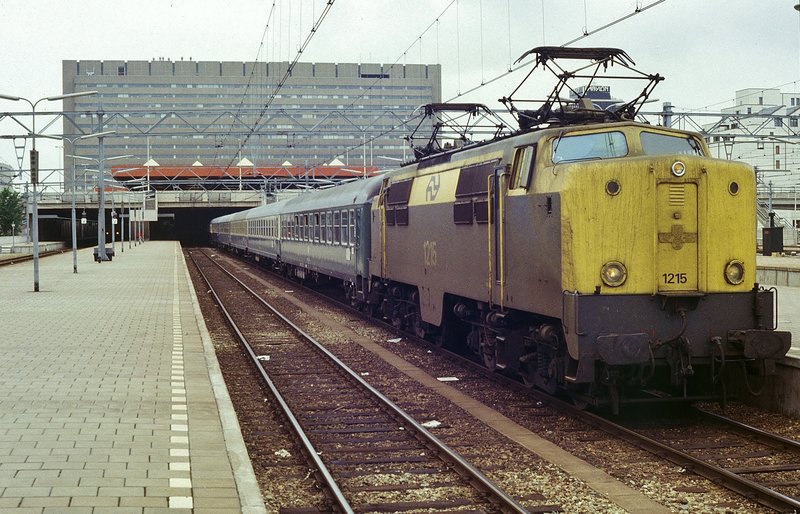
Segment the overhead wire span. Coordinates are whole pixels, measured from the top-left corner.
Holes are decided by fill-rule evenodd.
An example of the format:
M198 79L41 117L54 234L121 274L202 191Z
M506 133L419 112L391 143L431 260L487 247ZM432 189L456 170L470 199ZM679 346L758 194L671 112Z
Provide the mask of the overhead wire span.
M336 0L327 0L326 5L323 11L313 24L311 29L305 40L302 43L294 59L288 66L286 71L261 110L255 122L239 146L237 153L245 146L253 134L282 87L291 75L294 68L305 50L329 12ZM233 166L234 156L226 167L225 172Z
M247 98L257 68L257 64L261 55L271 22L276 10L276 4L277 0L273 0L264 29L255 59L254 60L254 65L251 70L247 83L236 111L236 116L238 117L244 107L244 104ZM232 131L229 127L228 133L223 138L222 145L230 135ZM216 161L218 154L218 148L215 151L214 161Z
M563 47L568 46L580 40L595 34L599 32L624 21L653 7L666 1L667 0L656 0L647 6L639 7L633 12L591 31L585 33L580 36L561 45ZM463 92L460 91L460 83L459 86L459 93L445 101L450 102L475 91L506 76L530 65L536 62L536 57L521 63L515 67L511 67L506 73L496 76L486 81L481 84ZM544 4L542 0L542 9L544 13ZM543 40L544 38L544 24L543 26Z
M451 0L434 20L418 35L394 61L389 67L390 70L400 63L400 60L406 58L408 53L419 40L420 46L420 61L422 58L421 40L434 26L436 30L436 56L437 64L441 63L439 53L440 49L439 38L439 24L441 18L458 0ZM344 153L340 153L335 157L340 157L346 153L363 147L372 142L378 138L390 133L418 118L418 116L413 116L400 123L362 143L346 149ZM346 111L353 107L356 103L372 90L381 79L377 77L369 86L362 90L360 94L343 110Z

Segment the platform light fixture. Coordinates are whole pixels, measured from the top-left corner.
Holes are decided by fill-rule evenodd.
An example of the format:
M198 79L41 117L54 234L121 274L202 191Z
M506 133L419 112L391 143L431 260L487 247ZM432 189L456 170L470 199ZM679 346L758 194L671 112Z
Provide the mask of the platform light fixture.
M39 292L40 288L39 273L39 249L37 188L38 182L38 152L36 149L36 137L51 137L36 134L35 123L36 106L43 101L55 101L93 95L99 92L95 90L64 94L46 97L33 101L26 98L12 95L0 94L0 99L15 101L26 101L31 107L31 126L32 148L30 155L32 194L32 225L33 247L34 292Z

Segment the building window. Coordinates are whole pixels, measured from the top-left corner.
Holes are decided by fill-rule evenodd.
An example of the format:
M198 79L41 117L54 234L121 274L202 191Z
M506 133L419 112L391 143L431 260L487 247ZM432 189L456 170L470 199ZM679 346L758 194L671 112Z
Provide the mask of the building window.
M776 170L780 170L781 168L781 162L779 159L775 161L775 168Z
M748 107L747 110L747 114L752 114L752 108Z
M775 155L780 154L780 147L781 146L777 145L775 147Z
M759 105L763 105L763 97L758 97L758 103Z
M774 123L775 127L781 127L783 126L783 122L782 118L775 118Z
M790 127L798 127L798 118L796 117L790 117L789 120Z

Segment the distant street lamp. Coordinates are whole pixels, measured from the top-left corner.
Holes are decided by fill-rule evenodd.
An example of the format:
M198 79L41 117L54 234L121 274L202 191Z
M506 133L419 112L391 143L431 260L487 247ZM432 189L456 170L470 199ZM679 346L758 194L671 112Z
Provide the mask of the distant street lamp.
M97 94L97 91L84 91L79 92L41 98L33 102L26 98L9 95L0 94L0 99L15 101L23 100L31 106L32 116L31 126L32 148L30 155L31 181L33 194L32 207L33 255L34 281L34 292L39 292L40 288L39 277L39 245L38 222L38 206L37 195L38 173L38 153L36 149L35 111L37 104L43 101L54 101Z
M148 158L148 159L144 164L147 170L146 173L146 190L149 194L150 188L150 181L151 175L150 177L151 172L150 167L157 167L161 165L152 158Z
M245 166L253 167L254 165L247 157L243 157L237 164L238 169L239 167L239 173L238 188L241 192L242 188L242 167Z

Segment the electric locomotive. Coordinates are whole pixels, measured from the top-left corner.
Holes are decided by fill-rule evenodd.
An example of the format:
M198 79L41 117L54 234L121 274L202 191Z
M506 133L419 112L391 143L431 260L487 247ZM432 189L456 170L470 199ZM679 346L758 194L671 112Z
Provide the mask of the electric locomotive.
M580 76L584 66L573 72L555 71L560 82L536 110L518 110L512 97L502 99L520 123L520 129L506 135L501 122L493 139L472 145L467 137L471 128L463 128L453 147L441 144L442 113L457 111L471 119L489 111L476 104L444 104L424 106L434 131L424 146L415 147L416 161L382 177L348 185L332 204L330 192L308 193L302 203L285 202L267 208L278 229L271 233L279 249L298 236L307 243L302 254L262 252L252 240L243 248L300 277L332 277L341 282L350 301L432 341L469 351L490 368L521 376L525 382L551 393L566 392L580 402L611 406L615 412L623 402L642 401L642 390L655 397L685 400L719 398L726 369L769 372L790 346L790 333L774 330L774 293L755 284L755 182L753 169L744 164L710 158L704 139L697 134L633 121L661 76L639 74L648 84L632 102L601 109L566 81ZM550 68L555 59L587 59L596 73L614 67L632 70L633 61L621 50L608 48L574 49L543 47L532 50L538 67ZM314 250L315 212L351 210L362 214L348 218L360 236L335 252ZM362 263L332 273L331 255L338 260L357 255ZM225 243L214 228L231 221L227 218L212 221L212 239ZM322 221L322 231L334 230L338 223ZM574 98L561 98L569 90Z

